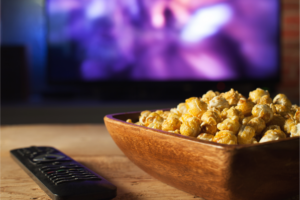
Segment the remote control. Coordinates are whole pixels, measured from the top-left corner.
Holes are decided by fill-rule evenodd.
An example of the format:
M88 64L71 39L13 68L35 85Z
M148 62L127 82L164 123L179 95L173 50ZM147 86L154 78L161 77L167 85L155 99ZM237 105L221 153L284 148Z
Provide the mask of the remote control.
M116 197L116 187L112 184L103 178L72 159L58 150L52 147L34 147L15 149L10 151L12 157L24 170L53 200L109 200Z

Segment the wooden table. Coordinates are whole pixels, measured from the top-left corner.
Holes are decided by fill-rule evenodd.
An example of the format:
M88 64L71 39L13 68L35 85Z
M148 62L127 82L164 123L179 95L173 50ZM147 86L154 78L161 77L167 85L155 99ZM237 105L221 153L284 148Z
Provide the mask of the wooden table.
M144 172L127 159L115 144L111 138L104 125L21 125L19 126L1 126L1 187L0 200L30 200L34 199L39 200L51 200L39 187L11 158L9 152L11 149L32 146L32 145L39 146L52 146L60 150L73 158L105 178L118 187L116 200L142 200L147 199L180 200L203 199L199 197L186 193L160 182Z

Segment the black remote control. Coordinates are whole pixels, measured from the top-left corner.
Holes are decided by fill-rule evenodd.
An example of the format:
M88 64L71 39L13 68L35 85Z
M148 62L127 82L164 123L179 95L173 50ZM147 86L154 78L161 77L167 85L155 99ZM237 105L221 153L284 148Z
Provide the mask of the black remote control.
M37 184L54 200L109 200L116 197L116 187L112 184L103 178L72 159L58 150L52 147L34 147L15 149L10 151L12 157Z

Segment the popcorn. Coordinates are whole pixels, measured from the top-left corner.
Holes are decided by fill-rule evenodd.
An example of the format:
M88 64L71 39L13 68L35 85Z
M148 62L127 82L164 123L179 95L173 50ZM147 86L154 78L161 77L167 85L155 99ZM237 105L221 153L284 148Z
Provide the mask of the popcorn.
M164 113L164 111L162 110L157 110L154 112L160 115L163 115Z
M264 136L265 134L268 130L281 130L281 128L277 125L271 125L269 126L268 126L264 129L263 134Z
M244 118L244 116L242 112L238 110L234 107L229 108L231 109L226 108L222 111L221 116L222 120L225 120L227 118L231 118L235 117L233 118L237 117L239 118L239 120L240 124Z
M237 138L233 133L233 132L226 130L222 130L224 131L220 131L214 136L213 141L214 142L224 144L237 144Z
M178 108L174 108L170 109L170 112L175 114L179 116L179 117L183 114L178 110L176 109Z
M145 121L144 124L146 126L148 126L153 123L157 122L161 122L161 123L163 122L163 118L158 114L155 112L150 113L148 116L147 116Z
M197 139L209 141L212 141L214 137L214 135L205 133L200 133L202 134L198 135Z
M260 143L266 142L273 141L286 138L286 134L280 130L276 129L272 129L274 130L268 130L264 135L259 142Z
M293 127L297 125L297 122L292 118L290 118L286 120L284 126L284 131L288 134L290 134L292 130Z
M217 125L213 125L202 123L201 126L202 133L206 133L214 135L217 133L218 129L217 130Z
M217 131L217 124L222 121L221 120L220 112L216 109L215 108L211 108L208 110L202 115L201 120L202 121L201 126L202 132L214 135Z
M299 124L300 122L300 109L295 113L294 118Z
M141 113L139 119L140 124L143 125L145 124L146 120L146 119L151 112L152 111L147 110L142 112Z
M257 102L261 97L266 96L264 95L270 96L268 91L266 90L262 90L261 88L257 88L257 89L249 93L249 101L250 99L253 103L257 103Z
M235 108L240 111L241 111L244 116L250 116L251 114L252 108L253 108L255 104L251 101L246 99L247 98L242 97L242 99L241 97L236 107Z
M226 99L230 106L236 106L241 96L237 91L234 91L234 89L231 89L231 90L223 94L222 96Z
M188 112L187 108L185 103L180 103L179 105L178 103L177 110L182 114L184 114Z
M152 128L162 130L162 122L160 121L154 121L147 126L150 128Z
M220 111L221 111L226 108L229 108L230 107L229 104L226 99L221 96L217 96L215 97L209 101L209 108L215 108L219 110Z
M237 117L231 117L233 118L228 118L226 119L222 122L217 125L217 128L220 130L227 130L232 131L235 136L238 132L240 128L240 124L238 119L240 118Z
M242 124L245 125L252 119L255 117L252 115L247 117L246 117L242 120Z
M298 105L293 105L290 111L293 112L291 113L295 115L293 116L294 120L296 120L297 123L300 123L300 107L296 106Z
M173 131L167 131L173 133L180 134L180 130L178 129L177 129Z
M268 105L272 103L273 102L270 96L269 95L265 95L263 96L257 100L257 104L264 104Z
M180 133L183 135L193 137L197 137L199 134L201 129L199 120L195 117L192 117L188 118L184 121L183 122L181 126L180 127Z
M168 115L172 112L168 111L164 111L163 114L159 115L164 119L167 119Z
M252 127L251 126L247 126L243 125L238 134L238 135L237 139L239 144L252 144L253 142L253 138L255 135L255 129Z
M202 116L207 110L207 104L203 101L196 97L192 97L188 99L186 99L186 107L189 114L194 115L192 116L199 118L200 120Z
M254 117L258 117L262 119L267 123L273 118L273 112L269 106L264 104L262 105L258 104L254 106L252 110L252 114Z
M255 130L255 135L259 135L264 130L266 126L265 121L262 119L257 117L253 117L250 121L247 121L249 122L245 124L248 126L250 126L254 128Z
M207 104L209 104L209 101L215 97L219 95L219 93L218 92L214 92L211 90L210 90L205 94L203 95L201 100L205 102Z
M187 119L192 117L194 116L188 113L187 113L185 114L180 117L180 121L182 122L187 120ZM200 124L200 119L198 119L199 121Z
M160 110L153 112L146 110L141 113L137 122L135 122L131 119L127 119L126 122L145 127L157 129L173 133L196 138L202 140L224 144L251 144L262 143L286 138L287 137L300 137L300 107L297 105L292 105L289 99L283 94L279 94L272 100L268 91L259 88L250 92L248 99L233 89L224 93L215 92L210 90L200 98L196 97L192 97L185 100L185 103L179 103L177 107L166 111Z
M221 123L221 118L220 113L217 109L213 108L208 110L202 115L201 120L202 122L209 125L217 125L220 121Z
M275 96L273 100L273 103L276 109L276 113L281 114L279 115L285 116L289 112L292 107L292 105L290 101L286 96L286 95L283 94L279 94Z
M170 113L166 120L165 119L163 123L162 124L162 130L167 131L174 131L178 129L180 129L181 123L179 119L178 115L174 114L175 113Z
M300 123L298 123L298 124L292 127L291 129L291 133L290 137L299 137L300 135Z

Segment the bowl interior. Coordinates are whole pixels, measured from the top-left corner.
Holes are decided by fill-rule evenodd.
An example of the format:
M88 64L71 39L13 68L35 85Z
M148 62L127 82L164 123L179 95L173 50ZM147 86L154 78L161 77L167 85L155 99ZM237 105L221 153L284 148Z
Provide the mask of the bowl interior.
M283 139L263 143L249 144L240 144L234 145L222 144L208 141L204 140L201 140L194 138L178 134L172 133L166 131L145 127L126 122L127 119L131 119L134 122L138 122L140 114L143 111L132 111L134 112L119 113L107 115L108 118L130 124L134 126L138 126L142 128L151 129L161 133L164 134L172 135L176 137L180 137L184 139L196 141L195 142L205 143L211 145L219 146L221 148L230 148L228 149L237 148L241 148L253 146L260 146L269 145L273 143L277 143L290 140L300 140L300 138L298 137L294 137L290 138L290 137ZM162 111L170 110L170 108L163 108L165 109L160 109L151 110L149 111L153 112L157 110L164 110Z

